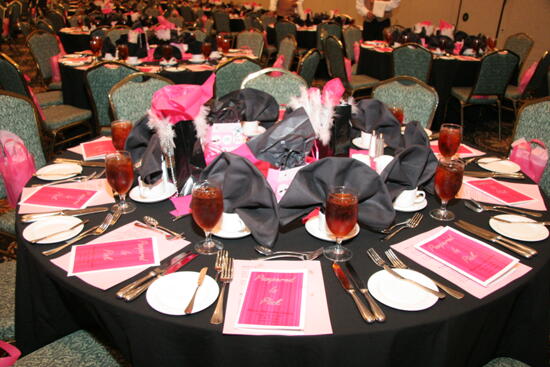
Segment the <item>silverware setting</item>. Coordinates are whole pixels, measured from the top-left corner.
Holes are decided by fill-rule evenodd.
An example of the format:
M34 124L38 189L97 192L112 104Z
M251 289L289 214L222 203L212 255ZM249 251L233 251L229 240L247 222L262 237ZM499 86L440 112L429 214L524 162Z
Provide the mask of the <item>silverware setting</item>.
M495 205L483 204L479 202L472 199L464 200L464 205L475 212L480 213L486 211L495 211L504 213L509 214L518 214L516 213L524 214L535 217L542 217L542 213L534 211L502 205Z
M54 181L44 184L39 184L31 185L31 187L43 187L55 185L63 183L76 182L85 182L93 179L96 178L96 172L93 172L92 174L85 176L84 175L76 176L69 178L61 180Z
M525 220L515 221L511 221L503 218L497 217L492 217L494 220L506 223L515 224L530 224L545 225L550 225L550 221L541 221L543 222L535 221L529 221ZM529 219L525 217L523 217L526 219Z
M398 258L394 251L391 249L385 250L385 254L394 268L405 269L410 269L402 260ZM457 299L461 299L464 297L464 293L463 293L443 284L440 282L429 277L427 277L431 280L442 290L451 296Z
M402 230L406 228L414 229L415 228L419 225L423 218L423 214L417 212L404 225L398 228L384 237L382 240L388 240L392 238L398 233Z
M89 219L87 219L70 227L69 228L54 232L45 236L35 239L34 239L29 242L33 243L36 243L50 238L70 231L80 226L80 225L84 225L89 222Z
M375 321L375 317L373 314L357 294L357 291L353 284L349 281L348 277L338 263L333 262L332 266L334 274L335 274L341 285L344 289L352 298L355 303L358 310L363 319L368 323L372 323Z
M59 215L70 216L78 216L97 213L104 212L110 209L106 207L94 207L90 208L73 210L67 209L40 213L26 214L22 215L20 219L22 222L27 223L39 220L47 217Z
M167 228L159 224L159 222L154 218L150 216L144 216L143 219L146 224L150 226L166 233L177 239L185 239L184 234L185 233L178 233Z
M414 285L420 289L436 296L441 299L445 298L445 294L441 292L431 289L413 280L404 277L395 271L390 267L387 264L378 254L372 247L367 250L368 255L374 263L385 270L393 276Z
M214 311L210 320L210 324L219 324L223 323L224 319L224 308L223 310L224 303L225 293L227 285L232 281L233 277L233 259L229 257L225 257L221 273L220 280L222 283L222 288L219 295Z
M215 280L217 282L220 276L223 269L224 264L227 260L228 256L228 251L226 250L221 250L216 254L216 258L214 268L216 272Z
M71 159L61 158L55 158L52 163L73 163L78 164L82 166L95 167L105 167L105 162L99 161L87 161Z
M187 314L192 313L196 296L198 291L202 285L208 270L208 267L203 267L200 271L198 276L197 285L191 299L190 300L184 311Z
M253 248L258 252L266 257L257 258L256 260L270 260L282 258L296 258L302 260L313 260L319 257L323 252L323 246L317 249L312 251L286 251L288 250L280 251L274 251L267 247L259 245L257 245Z
M525 175L524 174L520 172L516 173L504 173L494 172L472 171L464 171L464 175L466 176L484 178L488 177L493 178L499 178L520 179L524 179Z
M385 314L371 295L366 285L357 273L352 265L348 260L345 265L349 273L351 279L356 288L361 292L367 301L376 321L381 322L385 322L386 318Z

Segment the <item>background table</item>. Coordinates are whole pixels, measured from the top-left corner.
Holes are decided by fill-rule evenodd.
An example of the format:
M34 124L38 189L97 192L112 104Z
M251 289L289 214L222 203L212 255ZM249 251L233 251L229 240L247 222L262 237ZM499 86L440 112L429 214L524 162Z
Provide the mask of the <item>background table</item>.
M90 49L90 41L91 37L89 32L85 33L77 33L57 32L58 35L64 48L67 53L73 53L88 50Z
M197 314L178 317L164 315L151 309L143 296L130 304L116 299L115 292L132 279L104 292L85 284L76 277L69 277L39 252L52 246L30 244L20 237L24 225L17 221L18 242L16 305L16 338L20 349L26 353L80 328L98 329L117 347L134 366L335 366L416 366L477 367L500 355L512 356L533 366L547 365L546 351L549 325L550 293L548 282L550 272L548 240L532 245L541 252L532 259L520 261L534 268L528 274L482 300L468 294L461 301L448 297L427 310L416 312L405 312L382 306L387 315L386 323L365 324L360 317L353 302L340 286L326 259L320 259L334 335L316 336L254 336L222 335L222 325L210 325L208 321L213 311L213 306ZM379 270L367 257L366 248L373 247L382 253L391 244L441 225L427 216L429 211L439 204L433 196L428 196L428 207L421 211L425 216L417 230L405 230L388 243L379 241L381 235L362 228L358 236L347 244L354 252L352 262L365 282L370 275ZM158 218L161 224L185 233L191 242L203 237L189 216L173 224L167 211L173 208L169 200L154 204L137 204L137 211L120 219L116 228L148 214ZM327 243L309 235L298 220L281 231L275 249L312 250ZM223 240L232 257L244 259L258 257L253 248L255 242L250 236L239 240ZM449 205L458 217L487 228L490 213L476 214L466 209L461 201L455 200ZM182 269L196 271L208 265L212 276L214 257L200 256ZM104 214L89 215L91 225L99 224ZM412 267L438 279L442 279L408 260ZM396 221L409 217L410 213L398 213ZM28 184L38 183L38 179L33 178ZM66 153L67 157L76 158L74 154Z

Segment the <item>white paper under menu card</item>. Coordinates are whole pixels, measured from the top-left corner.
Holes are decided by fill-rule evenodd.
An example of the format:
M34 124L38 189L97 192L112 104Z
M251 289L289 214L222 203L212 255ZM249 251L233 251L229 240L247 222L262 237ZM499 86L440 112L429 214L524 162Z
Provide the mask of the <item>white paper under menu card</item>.
M224 334L259 335L319 335L332 333L321 269L319 261L279 261L275 262L234 260L234 278L230 285L224 328Z
M388 1L374 1L373 4L372 12L375 16L380 18L384 17L386 9L386 5L388 4Z

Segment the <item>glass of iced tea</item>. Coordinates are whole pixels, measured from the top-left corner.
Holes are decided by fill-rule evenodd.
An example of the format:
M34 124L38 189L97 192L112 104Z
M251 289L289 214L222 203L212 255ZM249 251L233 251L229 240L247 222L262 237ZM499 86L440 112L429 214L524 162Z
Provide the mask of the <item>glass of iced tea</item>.
M114 211L120 208L122 209L122 213L125 214L133 212L136 208L134 204L126 201L126 195L132 186L134 179L133 164L130 155L127 151L119 151L107 154L105 158L106 174L107 180L112 189L117 193L120 198L119 203L114 205L111 209Z
M447 205L450 200L453 199L458 192L461 186L464 172L464 162L459 159L440 159L435 174L435 191L441 200L441 208L430 211L430 216L435 219L441 221L452 221L455 217L453 212L447 210Z
M203 54L203 56L207 59L211 53L212 51L212 44L209 42L203 42L202 47L201 45L201 50Z
M125 150L125 143L132 129L133 125L130 120L116 120L111 123L111 135L113 144L116 150Z
M127 44L121 44L117 46L118 55L118 59L122 61L124 61L128 58L129 54L129 49Z
M91 40L90 41L90 48L93 53L96 62L98 59L101 54L101 52L103 44L103 38L99 36L92 36Z
M439 134L438 145L440 154L446 159L450 159L452 157L457 153L461 143L462 137L462 126L455 124L450 124L446 123L441 126Z
M401 125L403 125L404 121L404 113L403 109L398 107L392 106L393 107L389 107L389 109L397 120L398 120Z
M336 186L329 190L325 205L325 215L327 227L334 236L336 240L336 244L324 248L324 256L331 261L338 262L348 261L352 256L351 250L343 247L342 242L347 235L353 230L356 224L358 215L358 196L356 191L352 188L344 186Z
M202 180L195 184L192 191L191 210L192 216L195 222L205 233L205 240L195 244L195 250L200 254L209 255L216 254L219 250L223 249L223 245L219 240L212 239L212 230L220 220L223 212L223 195L221 187L207 180Z

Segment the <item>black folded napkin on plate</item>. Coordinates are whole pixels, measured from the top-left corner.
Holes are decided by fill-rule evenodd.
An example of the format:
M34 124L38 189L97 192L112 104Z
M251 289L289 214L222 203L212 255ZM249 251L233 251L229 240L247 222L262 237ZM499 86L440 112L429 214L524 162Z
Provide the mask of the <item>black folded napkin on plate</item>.
M105 37L103 40L102 49L102 55L104 56L108 53L109 53L114 57L116 53L116 46L114 45L109 37Z
M147 115L137 121L134 125L125 143L125 148L130 154L136 168L136 172L146 184L152 184L159 180L162 176L162 171L161 158L162 152L157 134L147 126L149 119Z
M277 120L279 112L279 106L274 97L267 93L259 90L248 88L231 92L222 97L218 100L213 102L208 118L213 123L226 121L230 122L239 121L249 121L272 122Z
M362 99L353 110L351 122L353 127L361 131L370 133L375 130L378 134L383 133L385 143L391 148L395 149L399 147L401 143L401 127L399 122L385 105L381 101L374 99Z
M395 213L392 204L392 200L382 179L376 172L362 162L352 158L328 157L315 162L299 170L279 204L279 211L282 225L286 225L292 221L308 213L316 207L324 205L330 187L342 185L352 187L358 191L359 207L358 222L371 228L379 230L386 227L394 221Z
M115 44L117 45L128 44L128 36L127 34L123 34L121 35L120 35L119 39L116 40Z
M174 46L170 46L172 47L172 57L178 59L176 60L181 60L182 56L180 49ZM162 46L159 44L156 48L153 55L154 59L161 59L162 57Z
M286 114L284 120L273 125L265 132L253 138L246 143L250 149L258 159L269 162L273 165L282 169L287 169L303 165L307 154L311 151L316 135L308 116L303 107Z
M397 153L394 158L384 169L380 174L381 178L385 183L392 200L396 198L403 190L412 190L418 187L422 187L430 193L433 193L433 179L438 162L437 159L429 146L421 145L411 145Z
M273 247L279 231L279 216L276 198L269 184L259 170L247 159L231 153L224 152L217 157L205 168L201 175L201 179L207 179L221 186L224 198L224 212L237 213L250 230L255 240L264 246Z
M425 130L421 124L417 121L411 121L405 125L405 129L403 135L403 147L406 148L413 145L419 145L427 147L431 146L430 145L430 141L428 136Z
M147 56L147 51L145 42L141 43L129 43L128 46L129 52L129 56L135 56L139 58L143 58Z

